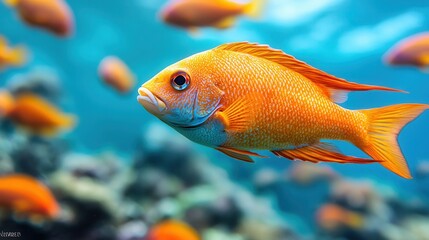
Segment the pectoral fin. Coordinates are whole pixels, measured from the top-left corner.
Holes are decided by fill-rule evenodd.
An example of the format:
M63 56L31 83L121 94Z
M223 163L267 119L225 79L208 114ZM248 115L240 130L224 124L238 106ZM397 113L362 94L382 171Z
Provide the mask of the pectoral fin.
M225 128L225 131L230 132L242 132L247 130L251 125L254 117L254 113L252 109L256 106L249 100L250 96L245 96L240 99L236 101L232 104L222 111L218 111L215 116L219 120L222 122Z
M215 27L219 29L226 29L232 27L235 23L236 19L234 17L230 17L230 18L223 19L222 21L216 23L214 26Z
M235 159L247 162L252 163L254 162L250 156L262 158L265 158L265 156L262 156L256 153L248 151L225 147L218 147L216 149L230 157L235 158Z
M331 145L323 143L316 144L300 148L289 150L271 151L277 156L287 158L291 160L300 160L307 161L315 163L320 162L325 162L348 163L354 163L365 164L370 163L381 162L379 161L370 159L358 158L344 155L340 153Z

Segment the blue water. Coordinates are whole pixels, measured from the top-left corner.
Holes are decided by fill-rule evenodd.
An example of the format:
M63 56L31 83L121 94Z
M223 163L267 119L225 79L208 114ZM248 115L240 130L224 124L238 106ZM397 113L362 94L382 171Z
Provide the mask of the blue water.
M155 0L95 0L87 1L68 1L75 15L76 31L70 39L59 39L48 33L24 25L10 8L0 5L0 34L6 35L10 42L26 44L33 54L30 63L23 68L7 71L0 74L0 86L17 73L25 73L37 66L48 66L54 69L60 77L65 91L63 102L64 109L77 115L80 123L71 135L75 147L95 151L102 149L113 149L126 153L134 149L145 128L157 119L147 113L135 100L138 86L168 65L190 55L216 46L222 43L236 41L247 41L263 43L282 50L323 70L351 81L376 85L382 85L405 90L410 94L382 92L352 93L343 107L351 109L369 108L404 102L429 103L429 75L412 68L391 68L381 62L382 55L397 41L412 34L429 30L429 2L422 0L393 1L381 0L290 0L271 0L262 18L256 21L241 16L234 28L224 31L206 29L193 36L184 30L165 25L158 17L158 12L165 1ZM138 84L130 94L121 96L104 85L97 76L97 67L101 59L107 55L116 55L123 59L138 77ZM419 160L429 159L429 150L427 138L429 134L429 113L425 113L403 130L399 138L404 153L412 169ZM340 172L348 176L370 176L383 181L406 186L410 189L414 188L413 182L404 180L377 165L356 166L352 165L334 165ZM289 164L287 160L274 158L261 160L255 165L248 165L225 158L223 163L232 169L238 180L245 180L248 173L265 165L275 166L281 168ZM342 150L348 154L363 155L349 144L340 144ZM202 149L219 158L225 157L209 149Z

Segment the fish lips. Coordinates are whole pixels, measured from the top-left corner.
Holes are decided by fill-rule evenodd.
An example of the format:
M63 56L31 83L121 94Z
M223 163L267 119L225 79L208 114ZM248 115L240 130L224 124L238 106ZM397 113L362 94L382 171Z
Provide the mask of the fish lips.
M146 88L142 87L140 87L138 91L139 93L139 97L138 95L137 100L146 110L155 115L162 115L166 113L167 107L165 103L161 99L154 95L151 91Z

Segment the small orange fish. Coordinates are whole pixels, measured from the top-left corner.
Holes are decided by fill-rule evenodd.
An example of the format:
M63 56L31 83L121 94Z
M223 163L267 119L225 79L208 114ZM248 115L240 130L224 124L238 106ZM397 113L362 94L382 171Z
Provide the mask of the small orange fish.
M231 0L175 0L169 2L162 12L161 15L164 21L170 24L192 30L201 27L213 27L221 29L229 28L234 25L237 16L244 14L253 17L258 17L261 12L264 0L250 0L250 2L245 4L236 2Z
M35 216L39 216L47 218L54 218L58 216L60 208L55 198L48 188L35 179L29 176L17 174L0 176L0 207L5 207L12 210L18 214L24 215L30 217Z
M22 20L28 24L32 26L43 28L59 36L69 36L73 32L74 26L74 18L72 13L68 5L62 0L3 0L6 4L15 8L18 12Z
M401 41L388 51L385 57L385 62L391 65L407 65L414 66L418 67L422 69L429 69L429 32L426 32L412 36Z
M27 53L26 49L24 47L20 46L13 48L9 47L5 38L1 36L0 37L0 70L5 68L8 66L19 66L23 65L26 61L26 57Z
M351 227L352 228L357 229L361 228L364 224L364 220L362 215L356 213L334 204L325 204L317 211L316 218L318 225L324 229L329 230L333 230L343 226Z
M99 74L102 79L109 85L110 85L118 91L122 93L125 93L129 91L133 88L135 84L135 80L133 75L125 63L116 57L110 56L103 59L99 66Z
M192 228L186 224L182 222L174 220L167 220L155 225L149 232L145 239L148 240L200 240L198 233Z
M6 90L0 89L0 117L4 117L10 114L14 108L15 106L15 100L11 93L10 92Z
M407 164L397 143L397 136L402 128L429 107L423 104L403 104L367 110L347 110L334 102L343 99L341 92L348 91L383 90L398 91L390 88L366 85L351 82L335 77L310 66L278 50L272 49L265 45L242 43L231 43L191 56L168 67L141 86L137 99L144 108L188 138L198 143L214 148L236 159L252 162L251 156L263 157L250 150L269 150L278 156L294 160L298 159L313 162L364 163L379 162L387 168L405 178L411 178ZM319 142L323 139L331 139L349 141L361 149L375 160L358 158L341 154L330 144Z
M36 95L30 93L26 93L18 96L15 100L15 106L14 108L7 117L13 121L24 128L36 134L49 135L56 134L59 130L71 128L74 124L74 117L62 113L52 105L43 99Z

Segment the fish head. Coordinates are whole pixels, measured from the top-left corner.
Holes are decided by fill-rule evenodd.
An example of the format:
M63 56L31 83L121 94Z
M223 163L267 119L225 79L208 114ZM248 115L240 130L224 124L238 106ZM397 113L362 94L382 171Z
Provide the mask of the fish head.
M412 59L408 56L405 53L395 49L387 53L384 57L384 61L389 65L395 66L398 65L406 65L411 64Z
M420 56L419 53L409 52L393 52L390 54L386 55L385 60L386 63L393 66L418 66L422 65L420 60Z
M140 87L139 92L138 101L146 110L171 126L187 128L199 126L203 123L220 107L220 103L223 93L215 84L212 80L211 72L204 68L205 64L201 57L195 55L188 58L166 68Z

